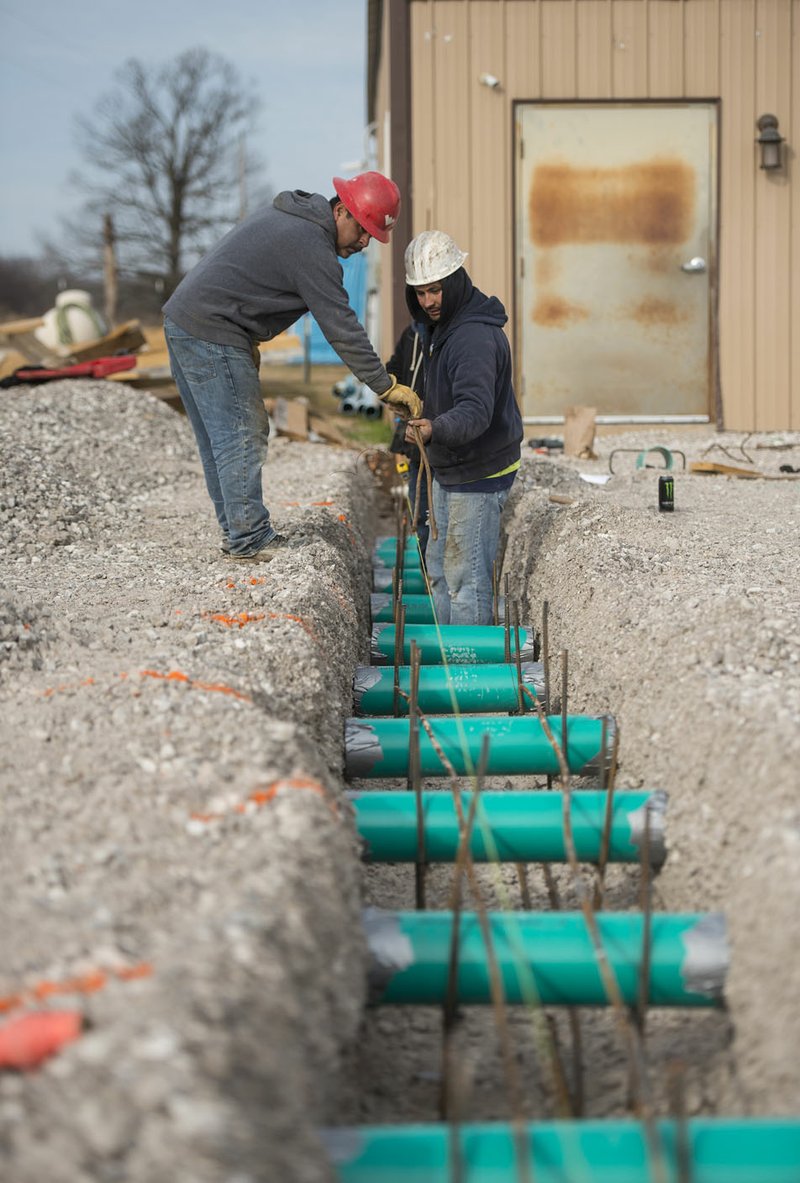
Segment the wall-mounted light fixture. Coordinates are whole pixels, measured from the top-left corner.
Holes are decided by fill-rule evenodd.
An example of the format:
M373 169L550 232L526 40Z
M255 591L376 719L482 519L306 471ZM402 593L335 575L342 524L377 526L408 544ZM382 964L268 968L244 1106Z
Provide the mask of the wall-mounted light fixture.
M500 79L490 73L484 72L479 77L479 82L488 88L493 89L498 89L500 86Z
M771 114L764 114L757 119L757 127L760 132L755 142L759 145L760 155L760 168L766 170L776 170L782 168L782 145L785 141L778 131L778 118Z

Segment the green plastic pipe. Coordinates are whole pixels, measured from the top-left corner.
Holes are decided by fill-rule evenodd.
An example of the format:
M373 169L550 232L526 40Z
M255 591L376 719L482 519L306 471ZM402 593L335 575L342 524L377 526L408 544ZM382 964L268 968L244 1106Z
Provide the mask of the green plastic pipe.
M644 1125L629 1119L538 1122L522 1126L522 1156L530 1170L519 1172L520 1137L508 1123L463 1124L455 1128L438 1123L385 1126L343 1127L321 1131L321 1138L339 1183L451 1183L456 1176L463 1183L516 1183L529 1176L537 1183L651 1183L660 1177L667 1183L798 1183L800 1178L800 1119L692 1118L683 1123L661 1119L655 1123L657 1150L651 1151ZM459 1153L455 1162L454 1141Z
M402 576L404 592L411 594L426 594L428 590L423 572L420 567L404 567ZM384 566L373 566L373 586L376 592L391 592L393 585L393 568Z
M410 664L410 644L413 639L419 648L421 664L472 664L501 663L505 661L505 628L498 625L473 625L469 626L451 625L410 625L404 629L403 664ZM376 665L394 664L395 626L389 623L377 623L372 626L370 656L371 662ZM519 630L511 629L511 654L513 660L517 649L516 638L518 630L521 661L531 661L536 659L534 630L529 626L520 626Z
M487 915L493 949L508 1004L588 1006L609 1005L587 922L581 912L500 912ZM369 1000L372 1004L437 1005L447 997L453 916L451 912L396 912L370 908L363 914L369 961ZM648 1001L653 1006L707 1007L721 1004L728 963L728 950L724 918L721 913L693 914L653 914L650 918ZM644 918L641 913L596 913L602 947L625 1003L632 1006L638 1001ZM478 915L462 912L459 927L459 954L456 984L457 1002L464 1004L487 1004L491 1002L489 963Z
M427 665L420 668L418 690L419 707L426 715L491 713L516 711L519 705L516 664ZM394 714L394 666L361 666L356 668L353 681L355 713L366 716L385 716ZM521 662L522 682L534 696L542 698L544 694L544 672L542 663ZM410 667L401 665L398 670L399 689L408 695L410 690ZM408 701L400 694L398 698L398 714L408 715ZM534 711L534 706L528 696L522 694L523 711Z
M456 718L438 716L428 721L433 736L458 775L472 775L478 764L484 734L489 736L487 775L559 774L558 759L539 718L529 716L489 716ZM409 764L409 718L348 718L345 725L345 773L348 778L379 778L407 776ZM569 716L567 722L567 762L571 772L583 776L599 773L604 719L588 716ZM424 777L444 776L448 773L425 728L420 728L420 774ZM606 750L603 765L609 767L616 724L611 716L606 718ZM549 716L548 722L555 741L561 745L561 716Z
M428 593L418 594L406 593L404 588L402 602L405 607L405 620L407 624L435 624L435 616L433 599ZM371 618L373 623L394 622L394 601L391 592L373 592L370 597ZM498 618L502 622L504 618L504 597L498 597Z
M372 554L373 565L379 565L389 568L394 567L396 562L396 538L385 538L376 542ZM403 560L404 568L408 567L420 569L421 563L420 548L416 536L411 536L406 542Z
M567 858L564 830L564 800L561 792L529 791L508 792L483 790L477 807L470 845L471 856L477 861L562 862ZM354 807L358 831L364 843L365 862L415 862L418 854L416 793L372 790L366 792L352 791L347 794ZM648 856L651 867L661 866L666 856L664 831L667 793L660 791L618 791L612 796L608 857L611 862L639 862L649 812ZM423 791L424 856L427 863L454 862L459 845L460 829L453 794L446 790ZM570 793L570 814L573 839L580 862L599 861L609 794L604 791L580 791ZM469 813L472 792L461 793L463 817Z

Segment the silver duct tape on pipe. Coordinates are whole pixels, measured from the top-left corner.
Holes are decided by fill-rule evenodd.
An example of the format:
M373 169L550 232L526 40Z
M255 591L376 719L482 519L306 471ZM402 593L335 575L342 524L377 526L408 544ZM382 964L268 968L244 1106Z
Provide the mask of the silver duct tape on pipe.
M367 985L368 1001L373 1004L381 999L394 976L414 962L414 951L412 941L402 930L399 920L399 914L376 908L366 908L362 914L365 934L369 951L369 961Z
M376 685L381 679L381 669L374 666L357 666L353 681L354 706L357 713L361 711L362 696Z
M345 725L345 750L347 754L347 775L352 778L368 777L375 763L383 758L383 751L375 730L368 722L352 718L348 718Z
M643 852L647 815L649 811L649 862L654 869L661 867L666 859L666 811L668 803L668 794L663 790L654 790L649 802L629 813L630 829L630 842L639 849L641 859Z
M730 964L730 955L725 917L722 913L708 913L693 928L684 933L682 938L686 951L681 973L686 990L705 995L718 1001L723 1001L725 980Z
M608 769L613 752L616 733L616 719L610 715L605 717L607 722L606 729L606 752L599 751L575 774L579 776L591 776L600 775L603 768ZM604 716L585 716L589 718L597 718L602 719ZM568 742L569 731L566 736Z
M393 568L380 566L373 566L373 586L376 592L391 591L393 580Z
M382 632L387 628L395 626L385 623L377 623L372 626L370 644L370 659L373 665L381 665L390 664L389 660L381 651L379 647L379 639Z
M523 661L521 665L522 683L528 687L536 696L539 701L543 703L545 689L544 670L544 666L542 662ZM532 704L524 704L528 707Z
M393 598L391 592L382 592L375 592L370 595L370 609L373 619L380 614L383 610L391 607Z

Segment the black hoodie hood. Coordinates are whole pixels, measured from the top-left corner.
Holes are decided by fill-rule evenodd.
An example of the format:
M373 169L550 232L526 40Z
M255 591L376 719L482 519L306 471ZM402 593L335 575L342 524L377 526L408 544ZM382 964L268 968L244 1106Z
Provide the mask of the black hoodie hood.
M441 314L438 321L433 321L420 305L415 287L406 284L406 303L413 320L420 321L431 329L442 328L470 299L475 288L465 268L461 267L441 280L442 292Z

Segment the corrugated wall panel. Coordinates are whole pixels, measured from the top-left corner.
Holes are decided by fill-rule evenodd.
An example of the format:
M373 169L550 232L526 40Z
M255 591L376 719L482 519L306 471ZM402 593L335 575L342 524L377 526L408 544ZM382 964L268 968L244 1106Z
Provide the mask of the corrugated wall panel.
M684 31L685 5L679 0L648 0L648 96L656 98L682 97L686 93L684 87Z
M576 42L576 0L547 0L541 7L542 65L542 96L549 99L574 98L577 89L575 50Z
M771 425L800 428L800 332L790 335L791 322L800 315L800 191L792 187L792 143L800 133L800 84L791 81L800 77L800 0L412 0L412 104L415 231L440 223L471 251L471 266L482 286L493 288L512 313L514 277L506 226L498 244L498 223L486 214L495 193L510 214L512 101L545 98L720 98L720 375L726 427L745 430ZM770 176L758 169L755 119L774 107L790 149L786 173ZM501 92L480 88L476 76L486 68L501 78ZM483 47L502 64L498 70L484 64Z
M612 98L612 64L614 52L612 42L612 6L610 2L599 3L595 0L577 0L577 97L583 99Z
M470 244L472 193L470 159L470 134L472 95L468 74L469 67L468 0L440 0L432 6L435 17L434 52L433 105L427 116L434 121L435 189L433 207L433 228L445 230L460 243Z
M694 0L685 6L684 73L685 96L690 97L716 97L720 94L719 54L720 0Z
M790 300L791 277L788 245L791 240L790 192L787 174L782 171L774 173L758 170L756 184L755 224L758 232L755 267L756 429L763 430L785 427L789 420ZM791 0L758 0L756 7L756 109L758 113L770 112L778 116L785 133L791 101L789 66L791 59ZM751 136L757 132L751 123Z
M614 0L612 17L613 77L613 97L642 99L648 96L647 77L648 69L647 32L648 18L647 3L640 0Z
M386 116L389 110L389 49L388 22L385 22L381 34L381 60L378 68L376 94L376 136L377 166L380 171L388 172L390 167L390 133L389 122ZM393 346L393 312L391 298L381 298L379 310L379 341L375 344L380 355L385 361L390 356ZM378 253L378 270L375 278L380 291L389 295L392 291L392 280L393 270L391 250L376 246L369 248Z
M505 0L473 0L469 7L470 31L469 85L472 93L470 148L471 156L472 219L469 248L471 256L466 265L475 283L490 295L511 290L510 271L513 212L511 189L510 133L508 100L505 91ZM483 74L491 74L501 82L496 90L482 84L478 81Z
M726 0L721 6L721 88L722 92L721 171L720 189L722 204L720 251L720 369L725 425L729 429L744 429L755 425L755 355L754 264L755 158L753 120L755 97L754 60L755 0Z
M791 154L786 172L793 183L791 196L792 204L792 230L790 252L792 285L790 295L791 324L797 325L800 320L800 187L797 183L798 172L795 160ZM791 65L792 91L791 114L785 133L792 144L800 129L800 0L793 0L792 18ZM800 430L800 330L792 333L790 381L790 396L791 402L789 426L795 430Z
M412 82L411 86L412 142L413 230L415 234L433 227L436 177L435 164L435 120L433 108L434 72L434 31L435 25L433 0L416 0L411 6L411 58Z
M506 51L506 90L508 98L525 99L535 99L541 97L542 91L540 5L526 0L507 0L505 17L507 42Z

